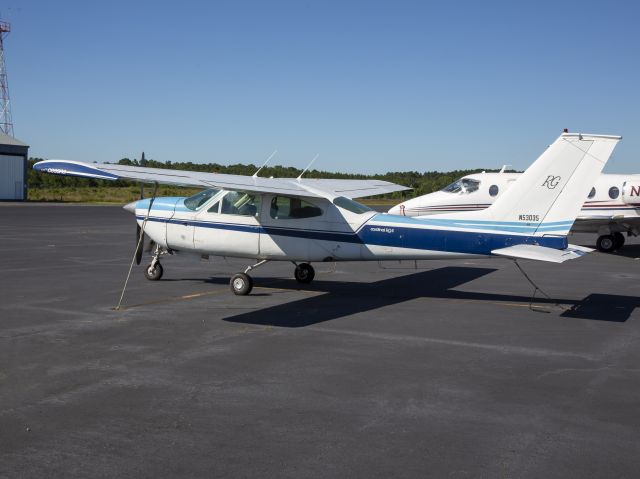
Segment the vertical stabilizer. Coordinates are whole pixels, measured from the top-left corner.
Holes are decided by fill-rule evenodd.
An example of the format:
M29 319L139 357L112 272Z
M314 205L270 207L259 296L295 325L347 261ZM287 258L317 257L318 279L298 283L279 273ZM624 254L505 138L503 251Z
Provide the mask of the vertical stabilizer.
M484 219L536 228L534 235L553 234L567 234L580 210L588 193L611 155L615 146L621 137L617 136L563 133L488 209L463 215L467 219Z

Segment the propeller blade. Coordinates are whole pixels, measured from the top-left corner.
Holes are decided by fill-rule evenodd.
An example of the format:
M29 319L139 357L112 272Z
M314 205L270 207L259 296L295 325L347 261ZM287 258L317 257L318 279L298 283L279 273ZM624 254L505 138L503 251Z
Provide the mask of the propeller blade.
M144 246L144 238L140 239L141 229L140 225L137 224L136 246L135 259L137 265L139 265L141 262L143 254Z

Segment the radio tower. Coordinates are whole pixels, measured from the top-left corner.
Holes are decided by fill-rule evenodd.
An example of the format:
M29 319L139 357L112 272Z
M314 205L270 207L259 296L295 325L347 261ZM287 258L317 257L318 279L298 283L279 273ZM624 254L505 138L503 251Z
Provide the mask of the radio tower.
M13 127L10 106L10 101L7 76L4 58L4 39L11 30L9 23L0 21L0 130L13 138Z

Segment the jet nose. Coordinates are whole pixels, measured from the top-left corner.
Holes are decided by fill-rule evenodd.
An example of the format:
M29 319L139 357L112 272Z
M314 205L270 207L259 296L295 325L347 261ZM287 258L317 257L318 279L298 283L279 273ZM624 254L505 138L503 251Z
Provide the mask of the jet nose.
M133 202L127 204L123 206L123 209L133 214L135 214L136 210L137 201L133 201Z

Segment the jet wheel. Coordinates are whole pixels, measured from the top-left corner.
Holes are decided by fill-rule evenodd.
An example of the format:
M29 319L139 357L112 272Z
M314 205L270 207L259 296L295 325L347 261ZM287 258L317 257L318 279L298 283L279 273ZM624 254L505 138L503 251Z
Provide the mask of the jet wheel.
M614 246L616 250L621 248L624 244L625 243L625 239L624 235L620 232L616 232L611 236L613 236L615 245Z
M294 272L295 277L298 282L305 284L311 283L315 277L315 273L314 269L310 264L306 263L302 263L297 265Z
M163 274L163 269L162 265L158 262L156 262L155 265L150 264L144 269L144 273L145 277L149 280L154 281L160 280Z
M253 287L253 282L252 278L248 275L244 273L238 273L231 277L230 283L230 287L232 291L235 295L248 295L251 291Z
M598 238L596 244L596 248L601 252L609 253L616 249L616 243L615 239L613 235L603 235Z

